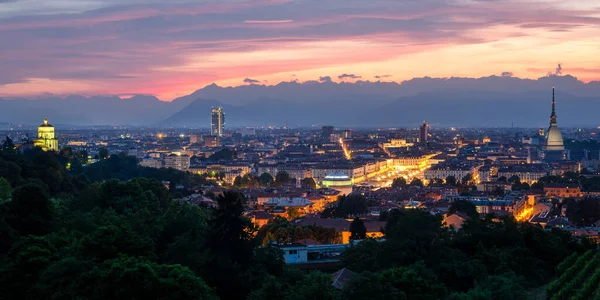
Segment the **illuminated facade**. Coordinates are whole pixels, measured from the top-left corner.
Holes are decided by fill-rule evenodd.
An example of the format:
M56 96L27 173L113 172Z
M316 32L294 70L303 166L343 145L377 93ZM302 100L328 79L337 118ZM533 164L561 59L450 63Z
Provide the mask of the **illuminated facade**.
M219 137L223 136L224 130L224 123L225 123L223 110L220 106L216 108L212 108L211 115L211 134L215 136L219 136Z
M544 146L544 160L549 161L565 160L565 149L562 134L557 124L557 118L555 110L555 102L554 89L553 87L552 106L552 110L550 120L550 125L546 133L546 142Z
M45 151L58 151L58 139L55 138L55 127L48 123L48 119L46 117L43 124L38 127L38 138L34 141L34 145L41 148Z
M339 172L332 172L332 173L325 177L322 182L323 186L328 187L345 187L352 186L353 183L351 178L347 175L345 173Z

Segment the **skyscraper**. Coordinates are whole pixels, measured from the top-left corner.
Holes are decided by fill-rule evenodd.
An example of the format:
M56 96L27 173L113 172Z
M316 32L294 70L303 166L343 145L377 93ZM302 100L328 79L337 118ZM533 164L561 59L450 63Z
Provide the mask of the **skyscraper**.
M211 134L219 137L223 136L225 119L224 121L224 115L223 111L221 107L215 107L217 108L212 108L211 115Z
M420 127L420 142L425 144L428 140L428 135L429 125L424 121L422 125Z

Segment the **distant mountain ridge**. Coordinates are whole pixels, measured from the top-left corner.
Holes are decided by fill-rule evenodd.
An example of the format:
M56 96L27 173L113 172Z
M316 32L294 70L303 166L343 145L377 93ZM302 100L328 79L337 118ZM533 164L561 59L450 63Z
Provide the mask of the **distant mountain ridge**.
M210 107L223 106L226 116L226 127L277 125L306 126L324 124L353 127L374 126L415 126L425 120L444 126L509 126L513 124L521 126L546 126L552 86L557 86L557 106L560 126L595 126L600 122L595 113L600 107L600 81L585 83L570 75L561 76L549 75L535 80L504 76L493 76L478 78L417 78L401 82L364 81L335 83L330 81L282 82L276 85L247 85L235 87L222 87L212 84L170 102L164 102L153 96L139 95L124 99L116 96L87 96L71 95L63 98L51 97L35 100L26 99L0 100L0 122L36 124L44 117L48 117L58 123L77 125L125 125L209 127Z

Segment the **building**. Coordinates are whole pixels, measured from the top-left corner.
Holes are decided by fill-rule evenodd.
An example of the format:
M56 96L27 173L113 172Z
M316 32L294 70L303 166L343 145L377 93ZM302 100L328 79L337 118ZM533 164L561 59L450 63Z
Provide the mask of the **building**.
M223 109L220 107L215 107L217 108L212 108L211 115L211 134L215 136L219 136L219 137L223 136L224 130L224 125L225 123Z
M194 144L201 143L202 141L202 135L198 134L191 134L190 137L190 144Z
M188 155L184 155L170 154L164 158L164 167L167 168L171 168L176 169L182 171L188 171L190 166L190 158Z
M221 146L220 145L220 139L218 135L213 135L209 136L204 137L204 141L205 147L213 148Z
M159 160L159 159L147 157L148 158L143 158L139 163L140 166L154 168L162 168L163 164L163 161Z
M542 177L547 176L551 174L551 170L547 164L523 164L521 165L512 165L504 167L499 168L497 174L497 178L503 177L509 179L514 176L518 177L521 182L526 183L531 185L536 182Z
M546 140L545 144L543 148L544 152L544 161L557 161L565 159L565 149L562 134L557 124L557 117L555 109L555 93L553 87L552 102L552 109L550 119L550 125L546 133Z
M45 151L58 151L58 139L55 138L55 127L48 123L48 119L46 117L43 124L38 127L38 138L34 142L34 146L42 148Z
M451 176L460 181L467 175L471 175L473 180L476 182L479 180L478 168L479 170L480 165L472 164L462 164L458 165L446 164L442 164L440 165L432 166L431 168L424 171L424 176L426 180L430 181L436 179L445 179Z
M422 125L420 127L420 142L426 144L428 140L429 125L424 121Z
M329 138L334 131L334 127L332 126L322 126L321 131L321 137L324 138L329 139Z
M583 195L581 191L581 186L577 184L545 184L544 187L544 192L546 196L561 197L565 198L574 197L580 197Z

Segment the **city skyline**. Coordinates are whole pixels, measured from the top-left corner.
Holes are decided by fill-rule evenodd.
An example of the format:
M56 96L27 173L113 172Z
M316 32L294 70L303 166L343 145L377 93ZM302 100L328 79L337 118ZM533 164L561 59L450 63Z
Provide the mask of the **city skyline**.
M34 96L46 93L63 95L72 94L92 95L103 94L121 95L152 94L163 100L171 100L214 82L222 86L257 84L275 85L279 82L331 81L336 82L377 81L401 81L429 76L439 78L456 77L477 78L492 75L535 79L548 74L574 74L584 82L600 80L600 68L596 56L599 44L600 11L591 1L536 1L522 0L500 1L384 1L354 2L338 0L326 3L289 1L173 1L167 4L156 1L129 1L125 4L113 1L28 1L0 1L0 39L13 41L2 45L3 72L0 76L0 97Z

